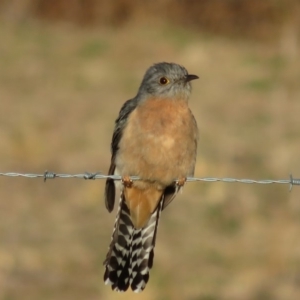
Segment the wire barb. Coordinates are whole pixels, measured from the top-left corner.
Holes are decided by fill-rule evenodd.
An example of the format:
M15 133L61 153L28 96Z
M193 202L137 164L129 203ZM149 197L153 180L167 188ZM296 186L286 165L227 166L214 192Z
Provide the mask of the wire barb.
M56 174L52 172L48 172L47 169L44 173L44 181L45 183L47 179L54 179L56 176Z
M294 185L300 185L300 179L294 179L291 173L290 176L290 184L289 191L291 192L292 189Z
M101 173L99 172L92 173L88 172L85 172L84 180L85 178L85 180L89 180L90 179L95 180L97 175Z

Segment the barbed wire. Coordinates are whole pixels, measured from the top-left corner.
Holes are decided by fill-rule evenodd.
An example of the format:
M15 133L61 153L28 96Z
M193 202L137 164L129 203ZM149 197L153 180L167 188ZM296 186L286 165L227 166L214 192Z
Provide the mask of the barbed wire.
M62 178L76 178L88 180L103 179L110 178L116 180L122 180L122 177L118 175L105 175L100 172L91 173L87 172L79 174L68 174L51 172L46 170L43 174L25 173L5 172L0 172L0 176L15 177L39 178L43 178L45 183L47 179ZM208 182L218 182L233 183L256 184L289 184L289 189L291 192L293 185L300 185L300 179L293 178L291 173L289 179L280 179L276 180L270 179L264 179L260 180L248 179L226 178L206 177L199 178L195 177L187 177L186 180L188 182L197 182L201 181ZM131 176L130 179L134 181L141 179L137 176Z

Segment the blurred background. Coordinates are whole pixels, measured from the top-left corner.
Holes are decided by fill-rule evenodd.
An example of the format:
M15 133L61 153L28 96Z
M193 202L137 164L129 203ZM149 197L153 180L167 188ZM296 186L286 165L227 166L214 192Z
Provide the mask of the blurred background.
M298 0L196 0L183 1L160 0L156 1L52 0L0 0L0 172L44 173L45 169L59 173L107 172L110 158L110 143L115 120L124 101L135 96L145 70L154 63L164 61L181 63L193 74L200 75L200 80L194 81L190 105L200 127L200 140L195 177L225 177L267 179L288 179L290 173L300 178L300 134L299 130L300 96L300 5ZM180 196L163 212L159 228L154 264L148 285L142 294L112 292L103 282L103 262L109 244L116 212L108 214L103 203L104 180L57 179L52 180L0 177L0 299L73 299L167 299L210 300L224 299L239 300L300 299L300 189L296 185L290 194L287 185L251 185L228 183L188 183Z

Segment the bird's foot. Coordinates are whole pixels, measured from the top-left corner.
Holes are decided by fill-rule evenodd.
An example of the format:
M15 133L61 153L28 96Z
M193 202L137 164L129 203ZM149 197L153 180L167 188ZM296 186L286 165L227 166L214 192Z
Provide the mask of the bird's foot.
M131 178L129 177L131 176L125 175L127 176L123 176L121 180L123 185L125 186L123 187L131 188L133 184L133 182Z
M179 179L175 181L177 187L183 187L187 179L184 177L183 178L179 178Z

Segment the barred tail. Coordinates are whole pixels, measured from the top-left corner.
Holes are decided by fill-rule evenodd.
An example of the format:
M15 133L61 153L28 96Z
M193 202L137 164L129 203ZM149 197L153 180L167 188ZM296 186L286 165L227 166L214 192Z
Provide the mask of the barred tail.
M122 193L112 236L112 238L108 253L104 264L106 267L104 278L105 284L112 285L112 289L116 291L126 291L130 285L132 290L135 292L141 292L145 287L149 278L149 271L152 267L153 263L155 241L159 217L163 206L164 196L163 196L154 212L151 216L146 226L140 229L135 229L130 218L130 212L125 202L124 194Z

